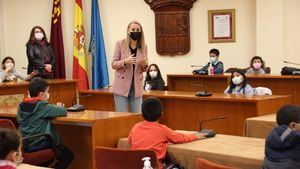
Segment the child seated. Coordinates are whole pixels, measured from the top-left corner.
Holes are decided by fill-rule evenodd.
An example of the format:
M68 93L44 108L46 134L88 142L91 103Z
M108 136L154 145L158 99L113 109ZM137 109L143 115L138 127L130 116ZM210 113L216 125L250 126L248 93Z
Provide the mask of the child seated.
M2 69L0 69L0 82L10 82L14 81L15 83L18 79L25 80L31 80L34 76L38 74L38 72L36 71L31 72L31 74L27 76L27 77L23 75L19 72L14 69L15 67L15 63L13 59L14 58L7 56L9 57L5 57L2 62Z
M229 86L225 89L224 94L238 94L253 95L254 93L254 91L252 87L247 83L247 79L245 73L238 69L237 69L233 71L231 75L231 81Z
M162 109L163 109L161 101L157 98L152 97L148 97L143 101L142 106L142 115L145 121L136 124L132 129L128 137L128 142L131 146L131 149L150 149L155 151L158 159L160 163L160 169L166 157L167 147L168 143L181 143L190 142L197 139L201 139L205 138L205 135L200 133L190 134L184 134L176 132L164 125L158 123L158 121L162 115Z
M19 124L19 128L20 132L23 137L31 136L39 134L49 134L53 138L59 152L60 152L60 156L57 163L55 164L55 168L66 168L72 161L74 157L72 152L66 147L62 144L58 135L51 121L53 119L60 116L66 116L67 112L65 108L61 104L55 105L49 104L47 100L49 99L49 85L47 81L43 79L39 78L34 78L29 85L29 92L30 98L25 98L19 106L17 117ZM24 150L30 152L43 149L51 147L49 141L43 138L32 140L24 142Z
M277 123L278 127L274 128L266 140L265 147L265 157L263 167L263 169L300 169L300 106L286 105L281 107L277 113L276 118Z
M209 52L209 58L210 56L209 60L210 60L203 68L195 70L192 72L195 74L222 74L224 70L223 66L223 62L222 62L218 60L219 58L219 50L217 49L211 49ZM212 73L209 72L210 67L214 68Z
M21 142L19 134L15 131L10 129L0 128L0 169L16 169L17 167L22 161L23 160L21 152L21 146L20 142Z
M147 90L164 90L164 83L165 85L163 78L162 78L160 70L157 64L151 64L149 67L149 68L146 73L146 77L144 85L144 89Z
M264 67L265 69L265 63L262 59L262 58L258 56L254 56L251 60L250 67L247 71L247 74L253 74L260 75L265 74Z

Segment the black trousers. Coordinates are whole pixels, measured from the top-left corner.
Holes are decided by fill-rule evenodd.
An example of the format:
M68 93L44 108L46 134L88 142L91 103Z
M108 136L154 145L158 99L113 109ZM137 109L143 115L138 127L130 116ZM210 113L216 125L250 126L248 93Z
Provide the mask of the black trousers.
M55 164L54 168L57 169L68 169L66 168L70 165L74 158L74 155L72 151L65 146L63 145L59 145L57 148L57 149L59 152L59 157L57 158L57 162Z

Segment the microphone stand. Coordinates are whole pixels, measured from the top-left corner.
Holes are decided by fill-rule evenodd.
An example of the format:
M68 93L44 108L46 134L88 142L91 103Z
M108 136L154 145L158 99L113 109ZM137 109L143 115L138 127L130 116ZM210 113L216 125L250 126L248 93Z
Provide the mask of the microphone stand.
M77 97L73 98L72 102L72 106L66 109L69 111L78 112L76 111L81 111L85 110L85 106L80 104L79 103L79 98L89 97L93 95L92 94L82 95L81 96L77 94L79 93L77 91L76 96ZM76 99L76 104L74 104L74 102Z
M287 61L282 61L285 63L295 65L300 66L300 64L298 63L291 62Z
M199 123L199 131L200 129L199 133L203 133L206 134L207 139L208 138L213 137L217 134L216 133L214 130L210 129L202 129L202 124L209 121L219 120L226 119L226 117L225 116L221 116L208 119L200 121L199 115L197 111L197 116Z

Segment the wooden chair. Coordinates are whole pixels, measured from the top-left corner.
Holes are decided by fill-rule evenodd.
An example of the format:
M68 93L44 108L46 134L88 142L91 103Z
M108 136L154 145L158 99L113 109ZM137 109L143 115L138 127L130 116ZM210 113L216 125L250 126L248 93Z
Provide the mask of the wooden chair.
M214 163L205 159L198 157L196 160L196 168L199 169L238 169L236 168L227 166L219 164Z
M142 169L144 165L144 161L142 159L145 157L150 157L151 159L151 164L152 168L157 169L159 164L156 154L153 150L138 150L122 149L114 148L100 147L96 147L94 148L95 168L98 169L121 169L125 168L136 169Z
M242 71L242 72L246 73L249 68L250 70L250 67L246 67L248 68L228 68L227 71L226 69L224 73L231 73L235 70L237 69ZM271 70L271 68L269 67L265 67L264 70L266 74L270 74Z
M48 162L52 160L54 161L58 155L60 153L56 150L54 141L50 135L46 134L38 134L40 135L29 136L31 137L22 138L22 140L23 142L27 140L34 139L40 137L44 137L48 140L50 140L51 148L40 150L32 152L23 152L23 156L24 158L23 162L28 164L35 165L39 165ZM16 127L15 126L11 120L7 119L0 119L0 128L6 128L11 129L17 131Z
M246 73L247 69L248 68L231 68L233 67L227 69L227 71L226 69L224 73L231 73L236 70L238 69L239 70L243 72L244 73Z

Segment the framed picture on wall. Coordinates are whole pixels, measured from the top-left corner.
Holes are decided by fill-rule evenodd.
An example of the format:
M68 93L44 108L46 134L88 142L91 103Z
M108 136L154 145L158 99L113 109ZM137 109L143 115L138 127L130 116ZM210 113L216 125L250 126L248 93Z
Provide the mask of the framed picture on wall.
M208 10L208 35L209 43L218 43L231 42L235 42L236 40L235 27L235 9L224 9L220 10Z

